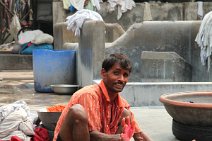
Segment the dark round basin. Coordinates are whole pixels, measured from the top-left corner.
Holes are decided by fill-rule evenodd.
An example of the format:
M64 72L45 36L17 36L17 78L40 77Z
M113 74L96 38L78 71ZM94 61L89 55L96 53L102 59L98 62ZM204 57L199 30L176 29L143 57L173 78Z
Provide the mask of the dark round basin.
M176 121L187 125L202 126L212 126L212 92L179 92L181 93L165 94L160 97L160 101L163 103L165 108L171 117Z
M47 130L54 131L55 128L58 120L61 114L61 112L38 112L38 116L39 118L42 122L42 123Z

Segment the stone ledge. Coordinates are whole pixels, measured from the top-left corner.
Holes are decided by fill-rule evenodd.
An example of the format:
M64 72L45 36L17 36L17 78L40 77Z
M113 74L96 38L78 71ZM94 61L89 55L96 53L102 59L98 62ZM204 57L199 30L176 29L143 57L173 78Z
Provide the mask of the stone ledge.
M0 70L32 70L32 55L28 55L12 54L0 54Z
M121 94L129 103L132 107L149 106L160 106L164 105L159 101L160 96L163 94L169 94L178 92L195 91L212 91L212 82L161 82L155 83L157 82L151 83L132 82L128 82L126 86Z

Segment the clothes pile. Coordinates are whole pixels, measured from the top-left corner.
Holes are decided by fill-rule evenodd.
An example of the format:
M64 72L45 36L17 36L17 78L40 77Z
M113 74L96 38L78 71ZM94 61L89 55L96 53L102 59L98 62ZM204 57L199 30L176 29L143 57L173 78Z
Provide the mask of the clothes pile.
M201 63L204 65L205 65L207 61L208 63L208 71L210 68L210 58L212 51L212 11L206 14L201 22L201 23L198 34L197 35L195 40L200 48L201 48L200 55L201 59Z
M21 32L18 37L18 42L21 46L21 49L19 51L20 54L32 54L33 50L36 49L48 49L53 50L53 48L52 44L54 39L52 38L54 37L48 34L42 32L44 31L38 30L31 30L33 31L29 31Z
M39 127L37 128L34 123L38 118L38 116L37 115L32 113L26 103L27 102L21 101L16 101L16 102L6 105L0 107L0 141L45 141L49 141L49 137L48 132L46 129Z
M75 34L75 36L80 36L80 30L85 20L98 20L103 21L103 20L100 14L94 11L92 11L87 9L83 9L76 12L76 13L72 15L67 17L66 20L67 26L67 30L70 30L74 32Z

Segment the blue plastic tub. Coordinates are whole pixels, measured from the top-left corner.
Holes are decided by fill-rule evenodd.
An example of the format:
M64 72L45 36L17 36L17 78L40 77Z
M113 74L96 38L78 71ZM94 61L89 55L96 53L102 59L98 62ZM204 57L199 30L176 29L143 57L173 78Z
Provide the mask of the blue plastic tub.
M35 91L39 92L50 93L48 92L53 92L50 86L50 85L59 84L76 84L76 50L56 50L58 51L53 50L39 49L35 49L37 50L33 50L33 67L34 81L34 85Z

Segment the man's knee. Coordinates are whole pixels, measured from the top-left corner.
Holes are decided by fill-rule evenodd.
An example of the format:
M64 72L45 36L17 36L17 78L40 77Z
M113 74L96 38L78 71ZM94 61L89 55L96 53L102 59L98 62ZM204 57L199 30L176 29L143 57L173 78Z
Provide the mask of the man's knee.
M75 104L77 105L73 105L72 108L71 106L67 115L69 119L73 119L76 123L80 121L81 122L86 122L87 124L88 120L87 114L85 110L80 104Z
M87 114L83 107L81 105L77 104L69 108L69 110L66 116L63 124L62 124L58 138L58 141L68 141L76 135L71 134L74 132L72 131L78 131L76 130L80 127L84 127L88 126L88 121Z

